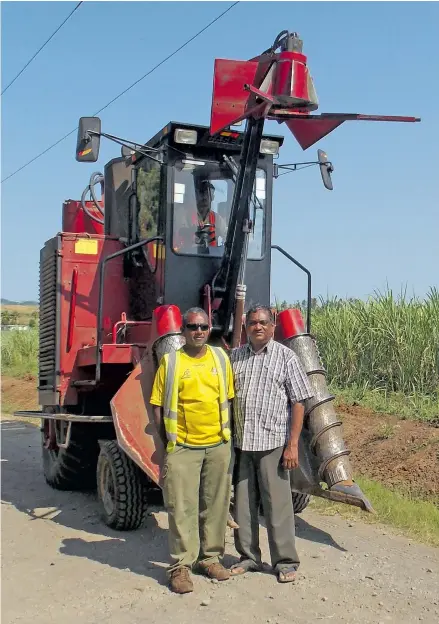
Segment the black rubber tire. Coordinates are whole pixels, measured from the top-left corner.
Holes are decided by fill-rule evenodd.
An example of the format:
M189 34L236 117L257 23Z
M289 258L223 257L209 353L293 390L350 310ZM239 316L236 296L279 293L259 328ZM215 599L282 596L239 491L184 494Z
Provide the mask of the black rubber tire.
M44 447L45 438L42 432L42 451L43 469L45 480L52 488L60 490L87 490L96 488L96 467L99 449L97 442L93 435L92 426L79 423L72 423L70 442L67 449L50 450Z
M101 443L101 448L97 464L97 489L101 510L101 517L107 526L120 531L133 530L140 528L146 519L148 504L146 483L141 471L119 447L116 441L111 440ZM106 478L111 488L110 496L111 498L110 505L103 500L106 493Z
M308 505L311 499L311 496L306 494L295 492L293 490L292 494L293 508L295 514L300 514Z

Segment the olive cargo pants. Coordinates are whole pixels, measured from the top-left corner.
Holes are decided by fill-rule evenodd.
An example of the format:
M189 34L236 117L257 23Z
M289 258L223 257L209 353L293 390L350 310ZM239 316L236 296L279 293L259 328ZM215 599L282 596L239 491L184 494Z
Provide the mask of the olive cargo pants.
M175 450L167 455L163 470L163 493L169 521L169 548L172 561L169 572L181 566L191 567L198 562L208 564L216 562L224 555L225 545L225 535L230 503L232 474L231 457L232 443L228 442L215 447L195 449L177 446Z

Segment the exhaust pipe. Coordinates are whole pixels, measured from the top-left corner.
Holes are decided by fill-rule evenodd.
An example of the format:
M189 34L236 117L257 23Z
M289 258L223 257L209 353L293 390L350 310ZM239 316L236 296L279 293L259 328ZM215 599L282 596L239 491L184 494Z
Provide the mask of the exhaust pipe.
M313 397L305 402L304 426L307 436L309 448L304 450L312 455L307 462L307 472L313 471L311 480L313 484L308 492L338 502L342 502L360 507L367 512L374 513L372 506L353 479L353 473L349 457L350 451L346 446L342 436L342 422L336 414L333 403L335 397L328 392L326 375L314 337L306 331L300 311L296 309L287 309L278 314L278 339L295 353L304 368L314 393ZM326 483L328 490L320 487L320 482Z

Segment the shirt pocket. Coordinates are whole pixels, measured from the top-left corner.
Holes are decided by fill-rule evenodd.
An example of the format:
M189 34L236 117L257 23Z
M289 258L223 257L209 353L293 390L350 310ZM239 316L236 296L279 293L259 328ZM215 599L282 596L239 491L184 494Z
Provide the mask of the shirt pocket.
M277 391L283 389L284 392L286 392L285 387L286 376L286 372L284 367L275 367L266 362L264 362L262 369L261 381L264 385L265 389L268 385L268 387L274 386L274 390Z

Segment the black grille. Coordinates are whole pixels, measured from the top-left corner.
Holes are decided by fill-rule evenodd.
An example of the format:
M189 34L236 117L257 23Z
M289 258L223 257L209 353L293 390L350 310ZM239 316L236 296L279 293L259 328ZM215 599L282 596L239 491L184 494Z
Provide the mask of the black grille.
M40 316L39 349L39 386L40 390L55 390L56 384L56 365L57 301L57 261L58 237L48 240L40 253L40 277L39 294Z

